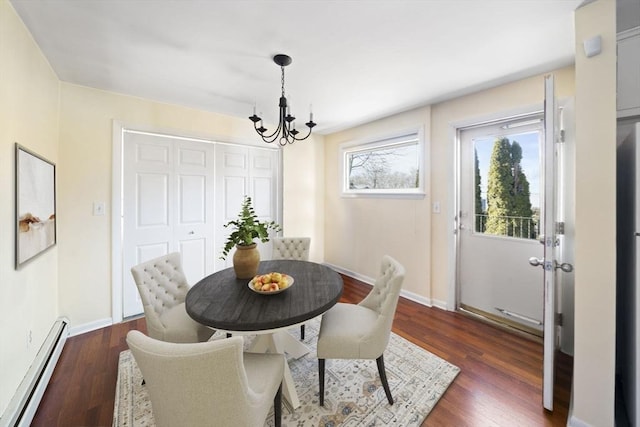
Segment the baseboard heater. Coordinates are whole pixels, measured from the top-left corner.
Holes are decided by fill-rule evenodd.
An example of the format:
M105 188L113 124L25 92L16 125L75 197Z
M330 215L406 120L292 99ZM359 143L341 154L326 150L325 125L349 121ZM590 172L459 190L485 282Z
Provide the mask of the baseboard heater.
M55 322L35 358L32 364L0 420L0 427L26 427L30 425L53 372L64 345L69 334L68 319L59 317Z

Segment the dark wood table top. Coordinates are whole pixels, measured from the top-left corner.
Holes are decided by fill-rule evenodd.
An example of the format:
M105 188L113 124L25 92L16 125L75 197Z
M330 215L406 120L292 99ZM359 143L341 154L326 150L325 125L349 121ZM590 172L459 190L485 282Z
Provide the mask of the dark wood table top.
M340 298L343 288L343 281L340 275L330 268L314 262L288 260L272 260L260 262L258 274L278 272L293 276L294 284L281 293L270 295L259 294L248 288L249 279L237 279L233 268L227 268L204 278L193 286L187 294L185 303L187 312L195 321L213 328L228 331L253 331L270 330L294 325L318 316L333 306Z

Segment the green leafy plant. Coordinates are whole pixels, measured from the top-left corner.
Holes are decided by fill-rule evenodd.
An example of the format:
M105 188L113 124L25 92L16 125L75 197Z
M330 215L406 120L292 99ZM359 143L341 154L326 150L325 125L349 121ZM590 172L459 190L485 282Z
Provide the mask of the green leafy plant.
M267 222L259 221L257 216L252 206L252 202L250 197L245 195L240 212L237 219L230 221L223 226L226 228L232 227L233 231L228 237L222 252L220 259L224 260L232 248L237 245L242 246L248 246L254 243L255 238L264 243L269 241L269 230L280 231L282 227L273 221Z

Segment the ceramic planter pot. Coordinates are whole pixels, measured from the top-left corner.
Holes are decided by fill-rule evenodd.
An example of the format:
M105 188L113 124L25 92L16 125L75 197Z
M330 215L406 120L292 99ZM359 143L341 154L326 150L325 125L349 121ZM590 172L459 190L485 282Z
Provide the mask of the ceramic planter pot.
M257 275L260 260L260 256L256 243L246 246L236 245L236 250L233 256L233 266L237 279L251 279Z

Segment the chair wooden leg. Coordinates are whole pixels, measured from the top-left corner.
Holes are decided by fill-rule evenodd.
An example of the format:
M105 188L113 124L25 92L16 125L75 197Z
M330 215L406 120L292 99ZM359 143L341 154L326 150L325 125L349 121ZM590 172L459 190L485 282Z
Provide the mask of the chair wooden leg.
M389 388L385 370L384 365L383 355L376 359L378 369L381 380L385 393L390 405L393 405L394 402Z
M324 376L325 372L325 359L318 359L319 379L319 398L320 406L324 406L324 392L325 380Z
M282 382L275 396L274 401L274 421L275 427L281 427L281 423L282 395Z
M301 337L301 341L303 341L305 337L305 326L303 323L300 327L300 331L301 331L300 335Z

